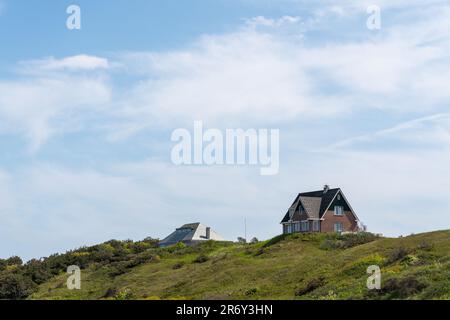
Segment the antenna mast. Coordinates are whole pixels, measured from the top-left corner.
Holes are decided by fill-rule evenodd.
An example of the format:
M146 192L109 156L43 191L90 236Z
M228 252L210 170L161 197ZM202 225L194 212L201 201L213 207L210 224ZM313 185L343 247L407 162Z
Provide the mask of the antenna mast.
M246 218L244 218L244 223L245 237L245 241L247 244L247 229Z

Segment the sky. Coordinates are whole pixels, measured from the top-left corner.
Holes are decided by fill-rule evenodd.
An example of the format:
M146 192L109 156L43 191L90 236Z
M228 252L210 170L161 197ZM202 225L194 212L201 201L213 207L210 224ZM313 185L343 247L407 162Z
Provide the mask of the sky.
M16 255L28 259L115 239L163 238L184 223L199 222L209 225L225 238L231 240L243 235L246 218L248 237L267 239L281 233L280 221L296 195L301 192L321 189L324 184L341 188L362 222L373 232L396 236L449 228L450 130L450 2L438 0L426 1L407 0L343 1L264 0L108 1L104 0L50 1L0 0L0 258ZM176 166L171 160L171 133L178 128L192 129L195 121L202 121L205 127L223 130L237 128L280 129L280 169L277 175L261 176L255 166ZM68 30L66 7L74 4L81 8L81 30ZM369 4L380 7L381 28L373 30L367 27Z

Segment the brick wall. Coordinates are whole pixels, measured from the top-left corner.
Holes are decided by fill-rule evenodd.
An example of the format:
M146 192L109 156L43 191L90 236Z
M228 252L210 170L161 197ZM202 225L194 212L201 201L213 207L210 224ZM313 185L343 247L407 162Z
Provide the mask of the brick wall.
M347 232L352 231L357 231L357 224L356 220L350 211L345 211L343 216L336 216L334 215L334 211L327 211L323 217L324 219L321 223L321 232L334 232L334 224L340 222L343 224L343 231Z

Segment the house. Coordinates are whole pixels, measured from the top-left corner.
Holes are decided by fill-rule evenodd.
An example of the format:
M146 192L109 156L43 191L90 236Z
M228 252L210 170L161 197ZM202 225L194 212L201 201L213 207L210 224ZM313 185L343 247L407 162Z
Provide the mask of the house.
M285 215L281 223L283 227L283 234L299 232L356 232L361 230L359 220L356 214L340 188L330 189L327 184L323 189L324 190L301 193L297 196Z
M200 223L189 223L191 224L186 224L177 229L159 243L159 247L166 247L181 242L187 245L193 245L203 241L215 240L216 241L223 241L224 239L209 227L206 226Z

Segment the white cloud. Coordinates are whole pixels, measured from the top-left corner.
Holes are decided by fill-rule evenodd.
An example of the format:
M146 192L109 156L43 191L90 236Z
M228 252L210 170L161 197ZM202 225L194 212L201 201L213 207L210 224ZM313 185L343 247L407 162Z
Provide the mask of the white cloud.
M249 27L254 28L261 27L259 26L266 27L282 27L288 24L297 24L301 21L301 17L288 16L284 16L280 18L276 19L271 18L267 18L263 16L257 16L246 20L246 23Z
M427 7L439 5L443 5L447 4L447 0L430 0L425 3L421 0L397 0L393 1L387 0L379 0L375 1L371 0L362 0L358 1L348 0L318 0L313 3L307 0L280 0L292 4L297 4L303 8L308 7L316 8L319 7L328 7L332 8L337 7L342 7L348 9L364 9L371 5L377 5L383 8L388 9L393 9L400 8L404 10L407 9L411 9L419 7Z
M202 120L212 126L278 126L303 120L346 115L372 109L393 112L423 114L440 111L450 98L445 79L450 78L449 51L448 7L442 7L440 11L426 11L418 25L416 21L391 26L376 38L368 37L364 40L349 40L338 43L315 44L278 31L302 21L296 17L286 16L278 19L262 17L250 19L250 23L268 26L276 31L254 29L245 27L231 34L204 36L184 50L155 53L150 52L125 54L111 62L105 58L81 55L59 59L53 58L23 62L21 71L30 74L45 94L32 100L21 96L18 85L23 85L25 90L31 90L28 82L2 82L3 91L17 92L14 98L10 92L0 99L0 112L25 118L19 126L37 148L56 130L48 119L54 117L55 103L45 103L44 112L40 112L42 102L53 98L60 91L50 85L67 76L59 85L71 82L65 90L93 100L85 103L92 106L109 103L108 109L103 107L99 116L116 120L102 128L112 128L111 137L126 137L147 128L172 128L191 124L195 120ZM109 84L96 72L84 74L81 84L73 86L73 82L78 80L71 71L97 71L112 77L120 77L123 70L141 79L119 89ZM13 104L23 100L23 112L11 111L17 109ZM116 64L123 66L112 73L109 66ZM43 77L50 84L48 88L40 86ZM107 92L115 92L114 100L109 101ZM430 42L428 37L431 33L435 35ZM77 116L84 117L81 108Z
M69 132L86 123L92 114L102 109L106 103L110 101L110 90L103 79L99 78L59 76L50 78L36 78L28 80L8 81L0 81L0 132L25 135L29 143L29 151L36 152L52 135Z
M380 130L376 132L354 137L340 141L330 146L323 148L323 151L329 151L334 152L338 149L343 148L349 148L363 145L366 147L372 143L381 142L381 146L386 146L386 142L393 141L401 142L402 147L427 148L433 147L441 149L450 147L450 113L442 113L403 122L390 128Z
M190 121L194 119L203 119L211 121L238 119L243 122L264 119L274 121L296 116L304 110L312 111L308 93L309 83L301 69L296 69L291 53L284 51L285 47L271 36L252 32L245 32L221 37L204 37L193 51L163 54L133 55L127 59L140 59L151 75L151 79L136 86L126 98L122 111L124 116L142 120L155 120L175 122L179 119ZM314 113L324 113L323 109L316 108Z
M439 29L439 36L430 43L426 35L447 24L450 8L444 7L439 11L428 12L421 24L415 25L416 20L405 26L393 26L386 28L379 37L338 43L310 44L306 41L294 41L290 38L275 32L244 29L231 34L215 36L205 36L193 46L184 51L161 53L138 53L125 56L122 62L140 70L141 75L148 74L149 80L140 82L125 98L120 109L120 116L137 122L134 128L141 128L158 123L175 125L180 119L189 122L198 118L213 123L282 123L311 118L340 115L350 112L363 112L370 109L422 114L440 110L450 98L449 92L445 87L445 79L450 77L450 68L448 61L449 28ZM257 17L249 21L253 24L281 28L285 17L280 20L262 17ZM434 22L423 30L423 25L430 20Z
M106 156L79 164L80 168L70 168L61 163L35 164L9 172L0 172L0 212L3 222L0 226L0 255L17 254L36 256L113 238L163 236L178 225L192 219L210 224L230 240L242 234L242 218L247 215L250 231L261 239L280 233L279 221L297 192L317 188L325 183L343 187L359 214L372 230L390 235L431 230L448 225L448 216L443 209L449 206L447 197L449 146L448 104L450 97L447 83L450 76L449 53L449 9L443 5L439 10L426 10L410 19L409 10L398 24L386 25L376 34L332 40L321 34L323 41L313 42L308 38L309 22L293 17L251 19L237 31L222 35L206 35L180 51L132 53L111 59L82 55L58 59L52 58L21 62L17 78L0 81L0 133L16 134L28 138L31 151L37 151L49 138L77 130L85 133L91 126L101 133L115 139L129 139L129 146L147 155L131 136L150 127L156 131L157 141L165 146L166 132L181 125L191 127L193 120L203 120L207 126L248 127L282 127L282 145L281 172L279 176L262 178L251 168L222 168L174 167L158 161L128 160L134 156L126 154L112 160ZM322 17L316 16L315 26L331 14L342 19L348 19L350 2L325 1L331 5ZM386 118L418 118L383 130L371 122L369 116L375 112ZM306 140L311 140L319 147L338 141L331 153L299 151ZM121 71L138 81L120 81L120 88L108 79L122 76ZM149 145L149 156L164 158L170 150L152 153L159 145ZM356 137L339 142L342 137L353 135L353 128L368 126ZM386 144L397 142L402 148L387 149ZM29 238L39 239L39 244L29 247ZM87 157L94 158L93 151L86 146ZM427 223L422 218L427 205ZM114 64L120 64L122 68L112 71ZM359 122L358 114L369 118ZM369 148L380 141L384 142L376 148ZM391 1L380 3L390 7ZM299 26L297 36L292 30Z
M99 57L81 54L81 55L72 56L60 59L56 59L52 57L40 60L26 61L22 62L22 67L26 70L34 72L39 71L89 71L101 69L108 69L110 65L107 59Z

